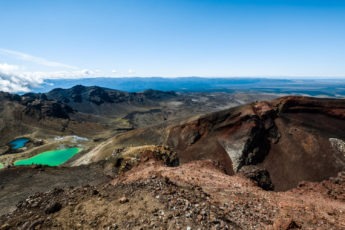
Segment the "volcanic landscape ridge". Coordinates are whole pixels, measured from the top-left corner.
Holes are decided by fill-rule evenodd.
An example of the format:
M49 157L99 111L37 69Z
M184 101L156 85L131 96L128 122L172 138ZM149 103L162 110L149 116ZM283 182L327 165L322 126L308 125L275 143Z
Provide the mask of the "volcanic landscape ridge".
M316 229L345 229L345 99L318 98L301 96L290 96L278 97L274 94L223 92L185 92L163 91L149 89L141 92L127 92L95 86L77 85L68 89L57 88L45 93L29 93L21 95L0 92L0 162L3 168L0 172L0 229L94 228L115 229L151 229L155 228L172 229L292 229L297 228ZM17 161L65 149L78 150L56 168L38 164L19 166ZM23 146L14 147L11 143L16 140L23 140Z

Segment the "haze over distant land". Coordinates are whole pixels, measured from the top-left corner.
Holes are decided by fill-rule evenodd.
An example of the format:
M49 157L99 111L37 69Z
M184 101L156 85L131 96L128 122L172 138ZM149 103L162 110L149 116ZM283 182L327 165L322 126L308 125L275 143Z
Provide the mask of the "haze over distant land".
M173 78L162 78L156 77L148 78L128 77L126 78L93 78L71 79L49 79L43 84L37 87L32 88L32 92L39 92L44 93L56 88L69 88L76 85L97 86L126 91L131 92L141 92L147 89L182 92L216 92L239 93L261 93L270 94L278 96L287 95L299 95L325 97L345 97L345 79L281 79L259 78L205 78L195 77Z
M278 1L266 0L257 1L249 0L215 1L211 0L199 1L195 0L157 1L150 0L106 1L46 1L40 0L32 1L14 0L1 2L0 26L2 31L0 39L0 90L15 92L29 91L34 87L41 85L45 79L98 77L159 76L169 77L184 76L218 77L237 76L264 76L273 77L278 76L318 78L345 78L345 1L326 0L282 0Z

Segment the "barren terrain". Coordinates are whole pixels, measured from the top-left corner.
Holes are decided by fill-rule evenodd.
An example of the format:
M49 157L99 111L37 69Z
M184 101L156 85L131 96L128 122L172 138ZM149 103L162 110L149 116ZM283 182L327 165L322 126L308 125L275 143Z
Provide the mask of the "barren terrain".
M4 167L0 172L0 229L301 229L345 229L345 100L290 96L269 100L255 101L256 95L248 95L217 93L200 93L182 94L150 90L139 93L129 93L97 87L76 86L68 90L57 89L45 94L16 95L1 93L0 120L1 145L0 160ZM59 167L36 165L25 167L13 166L14 161L49 150L77 146L83 150ZM14 149L9 145L10 141L19 137L28 138L28 143L22 148ZM274 96L262 95L262 99L270 99Z

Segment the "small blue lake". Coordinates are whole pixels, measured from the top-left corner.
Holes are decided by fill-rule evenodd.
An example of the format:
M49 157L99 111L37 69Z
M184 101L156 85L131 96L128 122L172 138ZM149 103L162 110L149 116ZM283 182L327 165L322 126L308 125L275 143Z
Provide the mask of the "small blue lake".
M13 150L18 149L24 147L25 145L29 140L30 139L26 138L22 137L24 138L18 138L14 140L9 143L12 149L15 149Z

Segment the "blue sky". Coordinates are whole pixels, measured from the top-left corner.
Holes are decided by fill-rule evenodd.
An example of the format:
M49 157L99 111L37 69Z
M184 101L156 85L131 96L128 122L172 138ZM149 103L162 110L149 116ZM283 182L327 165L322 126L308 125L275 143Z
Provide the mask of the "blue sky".
M44 78L107 76L164 76L168 77L191 76L223 77L228 76L301 77L305 76L320 77L345 77L345 0L236 0L232 1L210 0L58 0L54 1L38 0L0 0L0 26L1 30L0 43L0 70L5 74L15 74L35 79L38 83Z

